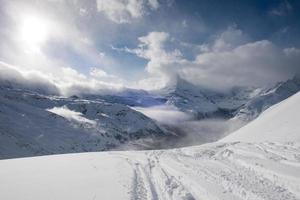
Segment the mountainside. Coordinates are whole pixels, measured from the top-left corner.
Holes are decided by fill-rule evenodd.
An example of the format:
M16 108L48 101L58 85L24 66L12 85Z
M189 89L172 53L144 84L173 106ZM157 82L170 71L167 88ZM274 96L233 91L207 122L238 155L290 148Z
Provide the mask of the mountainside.
M281 82L270 88L262 90L259 94L252 98L244 105L239 109L235 116L237 118L244 121L250 121L254 119L262 112L271 106L291 96L300 91L300 77L299 75L291 79L284 82Z
M267 88L243 87L239 87L233 88L229 91L223 93L206 89L194 85L178 77L176 84L164 89L160 92L163 97L167 99L166 104L175 106L182 111L193 114L197 119L208 118L235 118L243 121L248 122L256 118L262 112L271 106L283 100L300 91L300 76L295 76L294 78L277 84L275 86Z
M2 87L0 91L0 158L7 158L62 153L93 151L107 150L112 149L131 141L143 138L152 139L156 137L162 137L166 134L158 127L154 121L140 113L124 105L107 103L104 101L96 101L73 98L65 98L54 96L49 96L29 91L7 88Z
M192 114L198 118L204 117L206 114L210 114L215 112L219 109L218 108L213 101L207 97L205 93L198 87L191 84L180 78L178 78L176 84L173 86L168 87L170 88L166 88L161 92L165 93L164 95L167 100L166 104L175 106L181 110L182 111Z
M127 89L122 90L124 91L115 92L111 94L97 95L83 95L84 98L92 100L100 99L112 103L116 103L131 106L148 107L152 106L161 105L165 103L166 99L162 97L155 95L149 93L149 92L143 90Z
M240 129L221 140L225 142L241 141L248 142L261 142L265 141L284 142L300 142L300 130L299 126L300 112L300 91L298 93L279 103L271 107L266 110L256 119Z
M166 131L159 127L155 121L127 106L150 107L154 105L170 105L181 111L193 116L194 119L213 118L229 119L233 130L240 127L255 118L266 109L276 103L285 99L300 90L300 77L295 78L279 84L270 89L250 88L234 88L226 93L214 92L191 84L181 79L174 85L155 93L151 93L141 90L126 90L110 95L82 95L82 98L75 96L64 98L47 94L45 90L37 88L33 89L26 89L20 85L4 81L0 88L0 132L1 136L0 145L0 158L8 158L59 153L80 152L118 149L122 146L132 149L141 149L164 148ZM170 127L163 127L181 137L174 137L174 143L179 144L186 135L194 137L182 131L181 125L185 129L194 131L198 124L192 123L175 123ZM200 134L202 139L197 144L201 144L207 138L215 138L211 136L205 136L204 128ZM218 133L218 139L224 134ZM191 130L187 126L192 125Z
M92 100L104 100L111 103L117 103L134 107L146 107L166 105L174 106L183 112L189 114L196 119L215 118L219 118L226 119L235 118L246 123L254 119L262 112L269 107L279 102L300 91L300 76L295 76L294 78L277 84L275 86L266 88L248 87L235 87L228 91L224 92L215 91L194 85L178 77L174 83L160 90L147 92L143 90L128 89L110 94L102 95L83 95L84 98Z
M166 104L175 106L182 111L188 113L192 114L196 119L211 118L229 118L233 117L235 112L243 105L260 93L260 89L256 88L233 88L232 90L225 92L219 92L203 88L199 86L194 85L178 77L176 83L168 87L163 89L157 93L167 99Z
M295 144L260 143L262 144L232 143L226 144L215 143L194 147L171 150L156 151L87 153L4 160L0 161L0 199L16 199L29 200L52 199L56 200L67 199L77 200L88 199L99 200L124 199L155 199L160 200L172 199L176 200L189 199L224 200L258 199L263 200L295 200L300 199L300 146Z

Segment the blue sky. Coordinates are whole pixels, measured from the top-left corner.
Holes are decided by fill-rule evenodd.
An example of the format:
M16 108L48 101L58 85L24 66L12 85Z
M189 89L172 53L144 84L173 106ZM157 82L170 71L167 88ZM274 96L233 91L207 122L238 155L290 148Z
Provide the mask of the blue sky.
M233 82L239 85L264 85L289 78L300 71L298 64L300 25L300 2L296 0L230 0L224 1L218 0L197 0L193 1L175 0L84 0L80 1L76 0L15 1L1 0L0 13L1 36L0 53L0 61L12 67L24 76L29 77L28 73L41 74L46 77L48 81L62 87L69 87L78 79L85 83L84 88L93 85L104 84L143 88L148 89L146 85L154 85L159 88L173 81L174 77L180 76L195 84L199 84L217 89L223 85L217 81L224 77L228 77L225 81L226 89L234 86ZM61 79L58 71L67 71ZM63 77L68 77L69 82L64 82ZM270 74L263 77L260 73ZM253 51L258 54L251 57ZM240 56L247 53L247 58ZM230 59L237 60L234 64ZM228 71L235 72L228 75Z

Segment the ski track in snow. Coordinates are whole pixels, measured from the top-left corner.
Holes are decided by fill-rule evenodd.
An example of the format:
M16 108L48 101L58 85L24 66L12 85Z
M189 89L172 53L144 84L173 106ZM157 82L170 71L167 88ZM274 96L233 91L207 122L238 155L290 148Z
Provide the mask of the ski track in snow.
M31 200L40 199L48 190L54 193L47 192L47 199L127 199L154 200L158 199L173 200L191 200L195 199L230 200L246 199L251 200L293 200L300 199L300 144L290 143L236 143L215 143L180 149L154 151L114 152L73 154L19 159L4 160L0 161L0 199L10 200L15 199ZM11 192L14 188L19 192ZM54 179L53 174L58 175Z
M280 200L293 199L300 199L300 148L293 145L282 145L270 143L252 144L243 143L223 144L219 143L212 146L206 145L203 147L194 147L193 150L186 148L169 151L151 151L144 153L138 153L138 155L131 153L114 152L114 154L127 161L131 166L134 171L135 176L133 180L131 191L133 199L184 199L188 200L197 199L276 199Z

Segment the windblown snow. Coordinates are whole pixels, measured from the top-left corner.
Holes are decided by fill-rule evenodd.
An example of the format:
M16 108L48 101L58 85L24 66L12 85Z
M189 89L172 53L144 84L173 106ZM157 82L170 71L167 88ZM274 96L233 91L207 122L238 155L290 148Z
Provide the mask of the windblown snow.
M63 107L54 107L50 109L47 109L48 111L63 117L67 119L76 121L80 123L86 123L92 125L96 125L96 121L92 120L90 120L82 116L82 113L70 110L70 109L65 106L61 106Z
M299 135L300 129L298 124L300 92L285 101L268 109L253 122L219 142L198 146L169 150L118 152L86 153L6 160L0 161L0 199L11 200L19 199L30 200L49 199L53 200L70 199L95 199L199 199L230 200L234 199L273 200L293 200L300 199L300 152Z

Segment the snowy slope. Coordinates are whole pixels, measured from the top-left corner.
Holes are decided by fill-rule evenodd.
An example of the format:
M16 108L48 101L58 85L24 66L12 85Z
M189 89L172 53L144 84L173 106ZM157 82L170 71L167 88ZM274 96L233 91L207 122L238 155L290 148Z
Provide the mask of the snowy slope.
M103 101L95 101L43 95L30 91L2 88L0 91L0 158L7 158L62 153L96 151L113 149L130 141L146 138L153 139L156 137L164 137L165 133L158 127L154 121L142 114L123 105L107 103Z
M237 131L222 139L222 141L227 142L235 141L256 142L266 141L287 142L300 142L300 126L299 122L300 118L300 91L298 93L279 103L271 107L265 111L257 118L253 121L248 124Z
M87 153L4 160L0 161L0 199L11 200L38 200L42 199L61 200L70 199L75 200L90 199L94 200L131 199L175 199L236 200L242 199L255 200L293 200L300 199L300 146L295 144L263 143L259 144L233 143L224 144L218 143L173 150L157 151L131 152Z
M261 89L259 93L255 95L246 102L238 111L235 116L235 118L248 122L254 119L260 115L263 111L275 104L280 102L289 97L300 91L300 76L298 75L291 79L284 82L281 82L270 88L265 89Z

